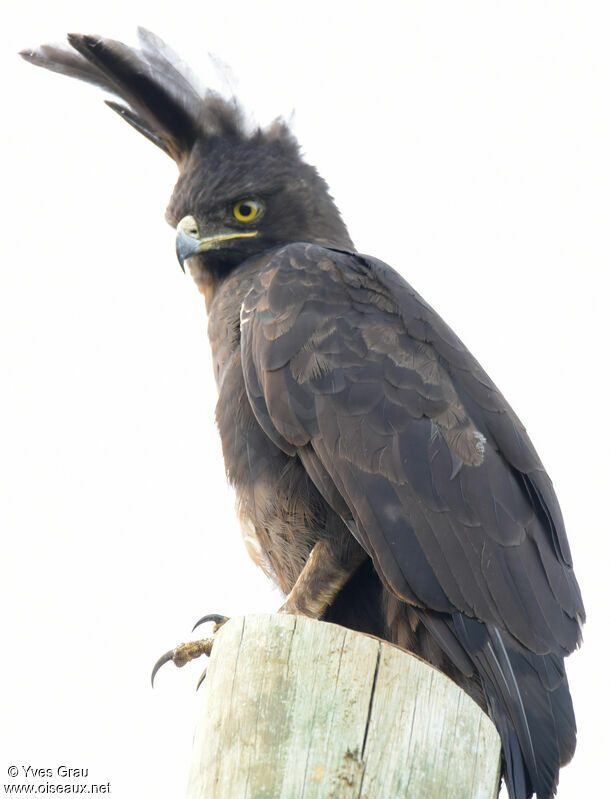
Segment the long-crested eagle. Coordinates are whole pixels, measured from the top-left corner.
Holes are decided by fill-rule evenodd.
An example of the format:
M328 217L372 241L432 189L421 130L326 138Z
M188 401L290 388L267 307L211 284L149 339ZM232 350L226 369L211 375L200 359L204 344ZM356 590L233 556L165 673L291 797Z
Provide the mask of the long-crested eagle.
M100 86L123 101L107 104L176 161L180 173L166 216L178 230L177 254L188 266L205 298L219 399L216 412L228 478L235 488L249 553L287 596L282 611L328 620L381 637L428 660L466 690L490 714L502 738L504 776L512 799L549 798L556 790L559 768L574 755L576 727L563 660L579 644L584 613L560 509L550 480L522 424L485 372L449 327L397 272L377 259L357 252L322 177L300 157L298 142L281 120L264 129L249 130L237 101L197 89L171 51L150 32L140 31L141 50L97 36L69 35L70 50L47 45L21 54L30 62Z

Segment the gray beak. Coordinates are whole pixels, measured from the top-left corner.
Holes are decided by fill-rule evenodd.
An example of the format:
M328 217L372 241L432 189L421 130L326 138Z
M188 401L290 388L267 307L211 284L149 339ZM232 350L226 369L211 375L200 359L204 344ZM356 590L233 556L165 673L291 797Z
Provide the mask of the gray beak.
M187 259L200 252L202 248L202 241L200 238L197 223L193 216L185 216L179 223L177 227L176 250L177 257L183 272L185 271L184 264Z
M258 231L237 232L233 231L220 232L215 235L202 238L199 232L197 221L191 214L181 219L177 227L176 250L178 260L184 273L185 270L184 264L188 258L205 251L218 248L223 242L238 238L251 238L258 235Z

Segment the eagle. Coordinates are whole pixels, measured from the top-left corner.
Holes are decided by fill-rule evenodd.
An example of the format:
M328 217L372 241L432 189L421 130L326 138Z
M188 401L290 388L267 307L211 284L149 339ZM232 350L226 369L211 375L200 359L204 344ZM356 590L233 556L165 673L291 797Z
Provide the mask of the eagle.
M138 49L100 36L70 34L68 48L46 45L20 54L33 64L92 83L115 96L107 105L174 160L180 172L165 216L177 230L176 250L181 266L187 265L205 301L218 397L216 416L228 479L234 487L247 551L286 596L281 611L329 621L384 639L425 659L455 681L490 715L501 737L503 774L511 799L548 799L556 792L559 770L574 754L577 729L563 661L580 643L585 614L558 501L551 482L521 422L475 358L427 302L390 266L357 250L323 179L303 157L288 124L280 119L263 129L249 125L238 101L199 87L173 52L154 34L140 29Z

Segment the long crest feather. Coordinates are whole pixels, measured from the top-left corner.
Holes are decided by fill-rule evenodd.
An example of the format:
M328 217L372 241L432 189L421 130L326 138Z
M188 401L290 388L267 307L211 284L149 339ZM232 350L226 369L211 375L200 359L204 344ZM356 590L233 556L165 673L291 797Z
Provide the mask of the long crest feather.
M216 93L199 87L197 81L177 55L158 37L146 29L138 28L140 49L127 46L121 42L97 36L69 34L68 41L72 49L51 45L20 52L23 58L33 64L93 84L118 97L122 102L107 101L108 105L132 126L173 158L180 166L188 156L197 138L205 139L223 135L244 136L245 132L241 110L236 101L225 99Z

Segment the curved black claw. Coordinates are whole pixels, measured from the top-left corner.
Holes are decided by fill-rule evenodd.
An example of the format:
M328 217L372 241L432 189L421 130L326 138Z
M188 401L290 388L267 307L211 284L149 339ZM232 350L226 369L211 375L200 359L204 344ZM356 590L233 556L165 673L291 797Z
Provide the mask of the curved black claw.
M207 614L197 621L193 628L193 632L199 626L210 621L214 623L213 634L211 637L196 641L180 644L160 657L154 665L151 676L151 684L154 688L154 681L157 673L162 666L171 661L178 667L181 667L192 660L197 658L204 654L209 657L211 653L214 642L214 637L222 625L227 622L229 617L219 614ZM205 677L205 670L197 685L198 689Z
M198 690L204 681L206 677L207 672L207 668L205 668L202 673L199 679L195 690L198 691Z
M215 625L214 630L215 634L221 626L230 618L220 614L207 614L201 618L197 621L191 631L193 631L199 626L205 623L210 622L214 622Z
M154 679L159 669L166 663L171 661L179 668L202 655L210 656L214 642L214 635L207 638L195 641L186 642L178 645L172 650L167 652L159 658L153 668L151 676L151 683L154 688Z
M156 662L153 667L151 675L151 687L155 688L154 687L154 683L155 677L160 668L167 663L173 660L174 650L172 649L167 652L160 657Z

